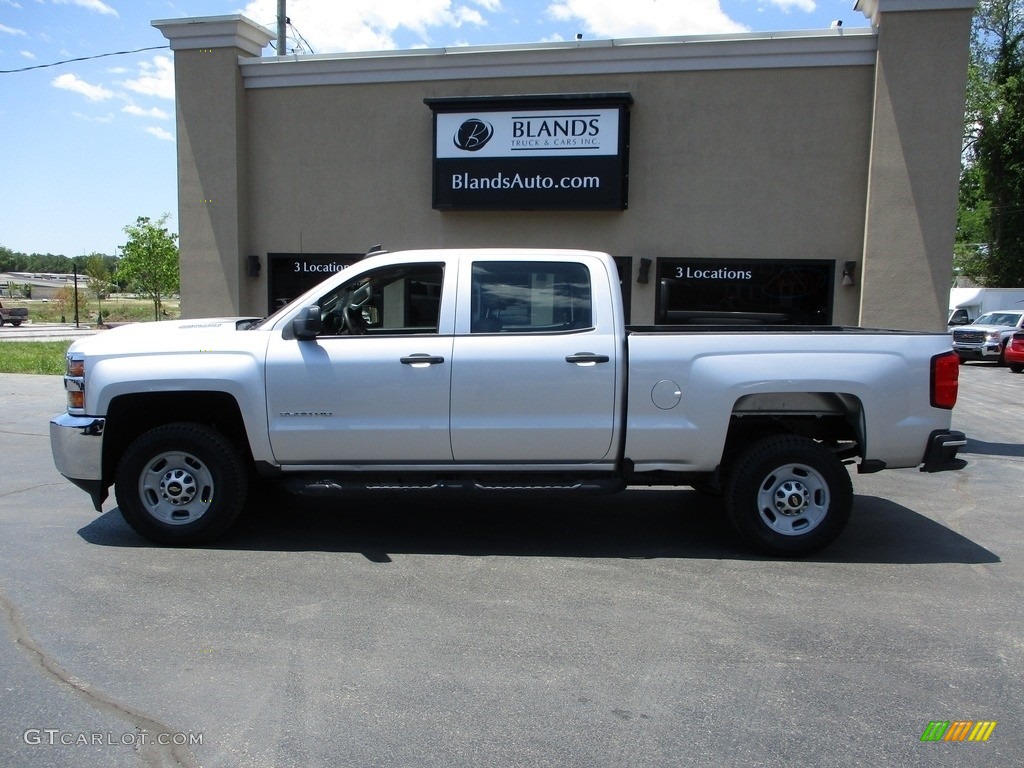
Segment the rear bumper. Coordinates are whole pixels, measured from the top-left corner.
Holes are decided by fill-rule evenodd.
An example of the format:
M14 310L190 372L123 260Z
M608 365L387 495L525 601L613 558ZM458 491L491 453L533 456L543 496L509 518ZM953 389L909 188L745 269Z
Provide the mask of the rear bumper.
M98 512L107 495L107 485L103 482L102 465L103 436L106 419L97 417L73 416L65 413L53 417L50 422L50 435L51 449L56 469L70 481L84 490L92 497L94 506Z
M957 458L957 453L961 447L966 445L966 437L963 432L952 430L936 430L930 436L920 471L927 472L933 472L959 470L966 466L967 461Z

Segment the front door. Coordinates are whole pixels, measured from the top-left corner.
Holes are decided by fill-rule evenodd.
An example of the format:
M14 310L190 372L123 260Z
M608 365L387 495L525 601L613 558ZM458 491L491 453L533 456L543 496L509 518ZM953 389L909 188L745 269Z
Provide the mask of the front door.
M440 328L444 265L417 263L381 268L335 288L318 300L324 329L316 339L303 341L276 336L269 344L267 370L267 398L271 445L276 459L283 464L375 464L451 462L452 458L449 437L449 395L454 328Z

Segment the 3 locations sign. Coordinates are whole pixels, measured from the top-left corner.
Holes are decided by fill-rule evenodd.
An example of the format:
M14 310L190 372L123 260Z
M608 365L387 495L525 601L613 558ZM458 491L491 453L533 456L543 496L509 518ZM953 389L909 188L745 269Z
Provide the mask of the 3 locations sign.
M660 259L658 263L659 289L655 315L659 324L750 324L825 325L831 323L835 262L827 260L802 260Z
M590 94L580 95L425 99L434 113L433 208L461 210L619 210L627 208L629 111L632 98L629 94Z
M268 282L268 307L270 311L276 311L310 288L339 271L363 258L362 254L293 254L269 253L270 276Z

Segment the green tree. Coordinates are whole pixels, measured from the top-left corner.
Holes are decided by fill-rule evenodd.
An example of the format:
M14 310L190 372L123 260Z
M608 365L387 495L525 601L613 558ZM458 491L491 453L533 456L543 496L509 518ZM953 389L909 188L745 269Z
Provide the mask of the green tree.
M982 0L975 15L972 36L963 164L958 221L958 243L955 262L961 273L973 276L976 281L992 286L1024 286L1024 0Z
M77 315L80 316L83 310L82 303L83 299L80 292L77 295L72 286L65 286L58 289L54 295L52 301L57 306L61 316L61 322L67 322L76 317L76 297L77 299Z
M134 290L151 298L154 306L154 319L160 320L163 298L179 289L179 254L176 244L177 234L170 234L165 226L170 214L164 214L154 222L147 217L138 217L135 224L124 227L129 240L121 249L122 254L118 264L117 273L118 282L123 281Z
M84 274L89 278L88 286L89 292L97 299L98 315L98 323L102 323L102 300L110 292L111 284L111 277L104 254L94 253L85 258Z
M18 257L21 255L4 246L0 246L0 272L20 271L18 268L19 264Z

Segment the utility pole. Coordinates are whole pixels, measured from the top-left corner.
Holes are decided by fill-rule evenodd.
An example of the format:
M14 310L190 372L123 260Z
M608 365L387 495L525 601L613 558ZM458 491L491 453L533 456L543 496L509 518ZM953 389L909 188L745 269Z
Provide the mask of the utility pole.
M287 24L286 5L286 0L278 0L277 5L277 33L276 54L279 56L284 56L286 52L286 28Z
M77 264L73 264L74 286L74 311L75 325L76 329L79 328L79 306L78 283L78 275Z

